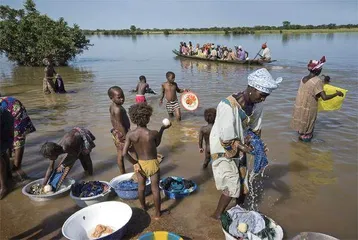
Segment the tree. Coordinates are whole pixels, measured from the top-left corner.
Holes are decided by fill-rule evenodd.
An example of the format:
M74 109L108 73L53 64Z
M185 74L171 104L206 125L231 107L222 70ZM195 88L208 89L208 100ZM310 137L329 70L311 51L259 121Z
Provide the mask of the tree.
M135 25L131 25L130 28L131 32L136 32L137 29Z
M291 24L289 21L283 21L283 28L285 29L289 29Z
M16 61L19 65L36 66L43 65L43 59L46 57L51 57L56 65L65 65L77 55L88 49L91 45L89 40L85 36L83 32L77 24L70 28L62 17L57 22L45 15L41 15L36 9L35 3L31 0L27 0L24 5L24 9L17 10L3 5L0 6L0 54L4 54L12 61Z

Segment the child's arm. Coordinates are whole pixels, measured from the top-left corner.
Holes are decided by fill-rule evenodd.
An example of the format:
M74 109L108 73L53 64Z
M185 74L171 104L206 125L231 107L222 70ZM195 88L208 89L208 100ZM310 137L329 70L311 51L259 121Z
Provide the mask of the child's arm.
M164 130L169 128L171 125L170 123L169 125L165 126L161 126L161 127L156 137L156 141L155 141L156 143L157 148L159 145L160 145L162 137Z
M160 99L160 104L164 103L163 102L164 97L165 95L165 91L164 84L162 84L162 95Z
M47 183L54 169L55 160L54 162L54 160L50 160L50 163L46 172L42 185L45 186Z
M199 149L200 153L204 152L203 145L202 147L203 143L203 130L201 127L199 134Z
M179 93L181 93L189 91L188 89L180 89L176 83L176 91Z
M124 146L122 152L122 159L124 159L128 153L129 147L131 145L130 134L131 133L127 134L127 135ZM138 162L136 161L132 158L128 158L128 159L132 164L136 164Z
M130 91L132 92L135 93L133 92L138 92L139 82L136 87L137 88Z

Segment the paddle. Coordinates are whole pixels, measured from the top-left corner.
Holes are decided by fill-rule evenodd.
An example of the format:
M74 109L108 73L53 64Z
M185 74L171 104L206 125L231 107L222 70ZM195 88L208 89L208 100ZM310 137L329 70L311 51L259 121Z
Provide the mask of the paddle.
M253 60L256 59L256 58L258 55L262 56L259 54L261 51L261 47L260 49L256 55ZM268 42L263 43L266 44Z

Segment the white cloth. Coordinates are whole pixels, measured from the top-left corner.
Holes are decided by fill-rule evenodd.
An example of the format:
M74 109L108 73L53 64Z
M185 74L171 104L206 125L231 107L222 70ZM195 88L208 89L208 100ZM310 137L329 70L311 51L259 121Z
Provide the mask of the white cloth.
M271 59L271 53L269 48L267 47L263 50L262 57L266 59Z
M223 100L218 104L216 118L210 134L210 148L211 154L220 153L225 153L225 150L221 144L220 140L227 141L237 139L244 143L244 130L250 128L255 131L260 130L262 121L263 111L263 103L255 104L252 115L247 123L242 122L239 115L239 109L228 104L227 100ZM226 191L229 196L234 198L238 198L240 194L240 178L238 166L234 159L229 159L222 157L213 161L212 166L215 183L217 190Z
M267 69L263 68L261 68L252 73L248 76L248 85L262 92L270 94L273 90L278 88L280 82L281 83L282 82L282 78L280 77L276 79L273 79L272 75L269 73Z

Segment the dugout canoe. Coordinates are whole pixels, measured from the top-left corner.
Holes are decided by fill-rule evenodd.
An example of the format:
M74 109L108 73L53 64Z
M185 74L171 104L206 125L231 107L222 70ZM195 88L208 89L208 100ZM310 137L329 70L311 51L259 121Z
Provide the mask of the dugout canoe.
M175 49L171 51L177 56L189 59L193 59L203 61L208 61L222 63L240 64L245 65L263 65L267 63L270 63L278 61L276 60L267 61L259 59L251 60L230 60L212 59L199 57L191 55L185 55L178 53L180 52Z

